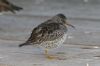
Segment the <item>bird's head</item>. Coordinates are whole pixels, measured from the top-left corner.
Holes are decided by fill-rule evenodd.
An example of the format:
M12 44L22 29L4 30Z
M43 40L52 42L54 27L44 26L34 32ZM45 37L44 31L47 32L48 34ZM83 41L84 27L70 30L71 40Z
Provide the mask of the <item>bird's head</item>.
M55 15L61 19L61 23L62 22L67 25L70 26L75 29L75 26L74 26L68 22L67 18L64 14L60 13L60 14Z

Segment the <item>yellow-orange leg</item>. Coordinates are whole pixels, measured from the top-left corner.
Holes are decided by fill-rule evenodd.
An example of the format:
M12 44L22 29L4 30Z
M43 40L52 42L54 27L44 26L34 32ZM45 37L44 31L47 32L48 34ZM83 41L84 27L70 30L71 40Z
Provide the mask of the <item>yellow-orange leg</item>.
M48 49L45 49L45 54L48 59L54 59L54 57L48 54Z
M48 53L48 49L45 49L45 54L48 59L60 59L58 57L49 55Z

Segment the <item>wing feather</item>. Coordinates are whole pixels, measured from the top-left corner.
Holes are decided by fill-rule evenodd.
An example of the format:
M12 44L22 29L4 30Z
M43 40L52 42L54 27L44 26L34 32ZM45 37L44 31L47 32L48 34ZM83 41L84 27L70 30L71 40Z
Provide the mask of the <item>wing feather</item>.
M29 39L27 40L30 41L33 43L33 42L36 43L40 43L46 41L51 41L59 38L63 36L63 35L67 29L64 29L67 27L65 26L61 23L56 23L52 22L50 23L43 23L38 26L39 27L34 28Z

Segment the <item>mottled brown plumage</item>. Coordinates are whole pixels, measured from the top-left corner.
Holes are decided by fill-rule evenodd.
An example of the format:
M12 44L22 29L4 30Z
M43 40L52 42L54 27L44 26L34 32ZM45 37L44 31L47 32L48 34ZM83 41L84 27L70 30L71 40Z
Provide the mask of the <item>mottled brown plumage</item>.
M72 26L74 29L74 26L73 26L66 21L67 19L65 15L61 14L58 14L56 15L50 19L46 21L43 23L42 23L35 28L33 30L30 37L29 38L25 43L19 45L19 47L21 47L25 45L35 45L36 44L41 47L45 49L49 49L56 48L63 44L63 43L66 39L67 33L67 25ZM47 51L46 52L47 54Z
M11 11L13 13L15 13L15 11L19 11L23 9L23 8L15 5L6 0L0 0L0 12L4 12Z

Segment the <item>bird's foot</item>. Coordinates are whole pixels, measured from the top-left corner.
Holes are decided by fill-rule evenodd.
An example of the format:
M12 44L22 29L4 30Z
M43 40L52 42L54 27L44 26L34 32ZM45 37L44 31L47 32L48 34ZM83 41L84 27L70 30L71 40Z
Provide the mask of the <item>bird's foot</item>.
M55 60L53 59L58 60L66 60L66 58L62 58L57 56L50 55L45 57L47 57L47 59L51 60Z
M49 55L48 54L47 59L51 59L49 60L53 59L57 59L57 57L52 55L53 56Z

